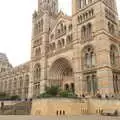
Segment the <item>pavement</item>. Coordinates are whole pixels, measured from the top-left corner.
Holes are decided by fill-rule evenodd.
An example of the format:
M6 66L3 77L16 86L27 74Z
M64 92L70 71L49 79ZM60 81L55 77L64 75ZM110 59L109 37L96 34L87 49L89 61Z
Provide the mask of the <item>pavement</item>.
M14 115L8 116L9 115L5 116L0 116L0 120L120 120L120 117L112 117L104 116L90 115L86 115L82 116L84 115L80 116L66 116L62 117L64 116L60 117L61 116L55 117L49 116L45 117L35 116L23 116L25 115L21 116L12 116Z

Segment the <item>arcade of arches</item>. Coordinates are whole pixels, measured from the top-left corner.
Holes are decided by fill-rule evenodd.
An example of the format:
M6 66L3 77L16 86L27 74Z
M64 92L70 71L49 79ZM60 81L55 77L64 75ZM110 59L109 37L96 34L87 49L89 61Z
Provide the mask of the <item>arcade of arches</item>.
M93 47L94 46L89 46L91 45L87 46L83 49L82 54L82 68L84 72L84 70L86 71L83 75L83 82L85 86L84 85L84 89L85 93L92 94L90 95L95 95L97 93L98 85L98 81L96 75L96 71L93 71L92 68L94 68L96 65L96 58L95 51Z
M72 66L68 60L64 58L60 58L56 60L52 65L50 69L48 84L49 82L49 86L56 85L60 86L62 89L67 90L72 90L73 92L75 91L75 87L74 74ZM95 95L97 91L98 87L97 79L96 75L96 71L90 71L92 72L87 72L84 74L83 75L84 89L84 93L89 93L87 94ZM87 67L89 68L93 67L91 66L96 64L95 63L94 49L89 47L85 49L88 49L89 53L92 53L89 55L88 53L88 57L83 61L86 61L86 63L85 66L88 62L90 66Z
M61 89L65 90L69 90L75 92L75 79L74 75L73 66L69 60L65 58L61 57L62 58L59 58L53 62L48 72L47 85L50 86L55 85L61 87ZM89 45L87 46L85 46L82 51L81 62L82 60L82 68L81 68L83 72L82 79L83 83L83 87L82 85L85 94L88 93L86 94L92 95L96 95L97 92L99 87L98 84L97 71L93 68L96 68L96 54L95 49L93 46ZM37 96L40 94L40 90L41 72L41 68L40 64L36 64L34 67L33 75L34 77L34 91L35 95L33 96ZM110 55L111 66L115 66L118 64L119 60L119 56L117 48L115 45L111 45L110 48L109 57ZM116 74L116 71L112 71L113 73L113 85L114 93L119 93L120 89L120 81L119 79L120 75L118 71Z

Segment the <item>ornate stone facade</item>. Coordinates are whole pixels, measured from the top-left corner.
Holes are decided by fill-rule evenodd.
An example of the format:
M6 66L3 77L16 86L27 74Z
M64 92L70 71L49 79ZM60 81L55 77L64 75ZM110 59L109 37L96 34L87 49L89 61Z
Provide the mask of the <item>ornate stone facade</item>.
M0 73L0 92L4 92L11 96L15 95L19 95L22 98L28 98L29 82L30 77L29 68L29 64L30 66L29 62L24 64L13 68L11 67L10 69L6 69L6 71Z
M8 80L8 85L12 85L9 82L18 80L19 82L14 83L12 89L14 90L9 89L9 92L17 94L21 95L22 98L27 97L36 97L45 90L45 86L58 85L63 89L70 89L74 91L78 96L82 94L88 94L94 96L98 91L102 94L116 94L120 93L120 40L120 36L119 32L120 30L118 17L115 0L72 0L72 16L67 16L62 11L58 12L58 0L38 0L38 10L34 12L33 17L32 37L31 44L31 59L28 63L18 67L11 69L11 72L8 71L0 75L0 81L2 86L5 86ZM16 88L17 84L21 81L20 79L21 75L25 84L25 79L28 74L29 84L27 84L27 90L26 87ZM7 89L3 89L1 90L7 92Z

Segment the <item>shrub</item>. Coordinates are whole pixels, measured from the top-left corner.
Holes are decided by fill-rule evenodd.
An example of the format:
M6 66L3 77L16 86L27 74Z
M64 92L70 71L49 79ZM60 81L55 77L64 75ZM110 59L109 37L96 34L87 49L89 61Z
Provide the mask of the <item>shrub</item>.
M39 94L41 95L36 98L47 98L52 97L52 95L45 93L41 94Z
M0 94L0 98L5 98L6 97L6 93L2 92Z
M46 93L49 95L53 96L53 97L58 95L60 91L60 90L58 86L53 86L51 87L47 87L46 89Z
M21 98L17 95L14 95L9 98L12 100L19 100Z
M10 96L3 92L1 92L0 95L0 100L9 100Z
M60 97L68 97L69 95L68 91L61 91L60 93Z
M54 86L50 87L46 87L46 92L42 94L39 94L41 95L36 98L43 98L56 97L60 97L71 98L75 97L74 98L78 97L71 91L69 91L65 90L67 91L61 90L60 90L58 86Z

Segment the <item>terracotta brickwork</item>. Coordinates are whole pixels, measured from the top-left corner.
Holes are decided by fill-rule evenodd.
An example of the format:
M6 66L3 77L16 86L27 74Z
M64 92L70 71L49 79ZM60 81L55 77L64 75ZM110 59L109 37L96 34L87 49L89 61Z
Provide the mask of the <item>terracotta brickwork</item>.
M105 95L116 95L120 93L120 34L119 23L115 0L72 0L72 15L70 16L65 15L62 11L58 12L58 0L38 0L38 10L34 11L32 22L32 29L31 52L31 57L30 61L24 64L17 67L5 70L4 72L0 74L0 85L3 87L0 87L1 91L13 95L19 95L23 98L30 98L38 96L45 91L45 86L59 85L63 89L68 90L72 90L79 96L83 94L87 95L94 96L98 93Z

